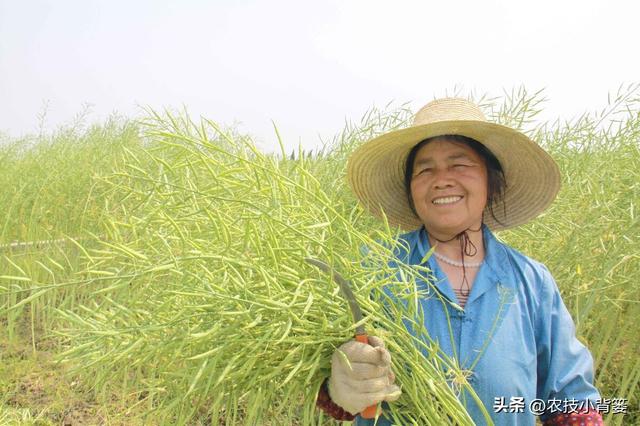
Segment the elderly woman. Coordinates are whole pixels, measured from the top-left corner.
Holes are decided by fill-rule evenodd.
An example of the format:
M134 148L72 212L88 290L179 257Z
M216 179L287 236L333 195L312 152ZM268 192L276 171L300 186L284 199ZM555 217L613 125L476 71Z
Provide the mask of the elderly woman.
M462 99L448 98L430 102L417 113L412 127L388 133L366 143L354 152L348 163L348 180L358 199L378 217L383 211L390 223L411 231L399 237L408 249L398 255L398 260L410 265L419 264L429 250L436 247L426 264L436 277L432 284L444 297L463 309L443 305L437 298L421 300L426 328L433 340L469 374L468 380L496 425L535 425L535 416L530 405L535 400L541 400L547 410L540 416L545 425L602 424L601 415L593 408L600 396L593 384L593 360L588 350L577 340L573 321L563 302L555 282L545 266L497 240L491 232L521 225L536 217L551 204L559 189L560 175L556 164L548 154L523 134L507 127L487 122L477 105ZM370 338L369 345L355 341L346 342L339 349L349 359L333 354L331 375L321 388L317 405L338 420L355 420L357 425L374 424L357 413L382 401L393 403L401 394L390 370L390 355L379 338ZM460 398L477 425L486 423L480 407L462 391ZM377 424L390 424L383 413ZM520 405L515 409L509 404L515 401ZM577 400L569 407L562 404Z

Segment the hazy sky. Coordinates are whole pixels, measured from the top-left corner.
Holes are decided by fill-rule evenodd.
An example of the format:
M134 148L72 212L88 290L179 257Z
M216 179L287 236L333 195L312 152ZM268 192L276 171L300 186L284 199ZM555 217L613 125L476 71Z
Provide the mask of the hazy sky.
M526 2L510 0L422 1L332 0L328 1L274 0L263 1L67 0L48 1L0 0L0 131L15 137L39 130L39 115L48 103L45 129L52 130L69 121L88 104L92 105L89 121L98 121L115 111L132 117L140 112L139 105L155 107L186 107L194 115L202 115L222 123L236 123L241 131L251 133L262 150L274 150L277 143L270 120L275 120L287 147L319 145L319 137L328 138L340 130L346 119L358 119L371 105L384 106L388 101L411 102L415 109L457 85L481 93L499 94L523 83L531 91L546 88L548 117L567 117L606 105L607 94L623 83L640 82L639 29L640 1L543 0Z

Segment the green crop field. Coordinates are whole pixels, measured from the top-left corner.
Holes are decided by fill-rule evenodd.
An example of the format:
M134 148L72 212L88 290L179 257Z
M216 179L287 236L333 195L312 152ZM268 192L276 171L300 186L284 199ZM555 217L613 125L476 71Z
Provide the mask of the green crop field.
M334 349L353 335L354 324L335 283L303 260L309 256L327 261L351 280L364 312L368 332L385 336L403 394L391 414L423 424L473 424L455 396L462 388L471 390L464 373L428 343L428 332L422 328L415 339L396 318L417 315L416 268L402 268L402 280L388 269L366 267L361 249L366 245L377 265L390 257L396 230L371 217L356 202L344 179L347 157L359 144L386 131L410 125L411 113L404 105L369 110L359 121L351 122L320 150L266 154L257 149L249 137L208 119L193 120L186 115L149 110L142 120L113 118L99 125L70 125L54 133L19 139L0 138L0 424L50 425L235 424L332 424L313 404ZM557 160L564 180L555 204L536 220L517 229L498 233L499 238L548 266L576 323L579 339L587 345L595 358L596 384L603 396L626 405L626 412L603 415L609 425L640 424L640 322L640 85L620 88L601 109L573 119L542 122L537 118L544 105L542 94L516 90L498 98L477 99L491 121L519 128L541 144ZM384 285L396 288L403 302L391 307L393 315L383 314L384 299L373 297ZM441 372L444 364L457 372L452 380Z

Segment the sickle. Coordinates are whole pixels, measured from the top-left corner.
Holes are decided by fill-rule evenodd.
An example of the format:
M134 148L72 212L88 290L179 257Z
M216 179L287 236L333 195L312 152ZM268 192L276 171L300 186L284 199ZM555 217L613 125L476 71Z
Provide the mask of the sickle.
M330 275L335 282L337 282L345 299L346 299L349 305L354 321L357 325L355 331L355 339L362 343L369 344L367 335L363 324L359 324L363 317L361 309L357 302L349 284L340 274L323 261L311 258L305 258L305 261L317 267L324 272ZM371 419L376 417L377 405L372 405L367 407L361 412L361 416L366 419Z
M355 323L359 324L363 317L362 312L359 306L348 282L336 271L327 264L325 262L311 258L305 258L305 261L315 266L332 277L335 282L337 282L344 297L348 303ZM359 325L355 328L356 339L360 341L359 336L365 336L364 343L368 343L363 323Z

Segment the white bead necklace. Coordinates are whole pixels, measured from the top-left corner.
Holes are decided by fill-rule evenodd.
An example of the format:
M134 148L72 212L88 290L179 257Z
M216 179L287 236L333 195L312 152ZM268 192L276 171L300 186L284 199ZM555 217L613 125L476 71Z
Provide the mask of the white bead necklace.
M481 266L483 262L473 263L469 263L465 262L463 265L463 263L449 258L445 256L434 251L434 255L440 260L450 265L458 267L477 268Z

